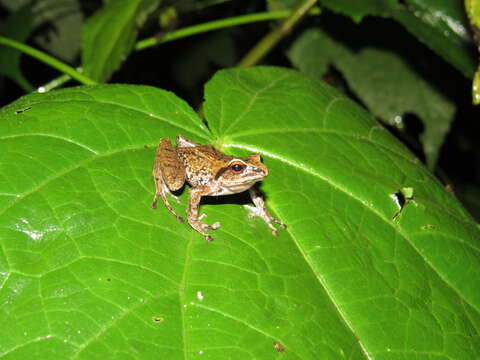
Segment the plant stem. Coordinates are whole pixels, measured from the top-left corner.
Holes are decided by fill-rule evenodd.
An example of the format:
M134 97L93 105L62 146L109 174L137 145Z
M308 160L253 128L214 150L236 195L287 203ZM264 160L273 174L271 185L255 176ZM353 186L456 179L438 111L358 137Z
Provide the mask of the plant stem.
M283 21L273 30L262 39L243 57L237 65L239 67L249 67L259 62L282 38L290 33L292 29L308 12L315 4L317 0L305 0L297 6L294 10L290 12L289 17Z
M53 79L47 83L41 86L36 90L39 92L47 92L61 86L65 83L71 80L70 76L66 74L64 74L60 76ZM81 71L81 68L77 68L80 69Z
M67 74L79 82L86 85L94 85L98 83L90 78L78 72L73 68L66 64L43 52L20 42L4 37L0 36L0 45L4 45L18 50L25 54L29 55L34 58L46 64L47 64L63 73Z
M209 22L192 26L166 33L162 35L145 39L138 42L135 47L137 51L163 43L178 39L229 27L256 22L287 18L292 14L292 10L278 10L280 11L265 12L238 16ZM312 8L309 14L318 15L320 12L320 8Z

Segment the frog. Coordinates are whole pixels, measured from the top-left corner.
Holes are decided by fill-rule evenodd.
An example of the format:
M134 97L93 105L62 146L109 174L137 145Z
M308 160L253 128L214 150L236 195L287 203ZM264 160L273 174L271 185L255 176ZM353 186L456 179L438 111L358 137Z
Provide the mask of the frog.
M187 182L190 186L189 197L187 212L187 221L192 228L199 233L209 242L213 241L213 237L205 230L215 230L220 227L220 223L207 224L201 221L206 218L206 214L199 215L200 204L202 197L228 195L248 191L254 206L246 205L250 217L258 216L265 221L274 236L278 236L278 231L275 225L286 228L285 224L271 215L266 209L264 197L258 188L257 183L265 179L269 173L267 166L263 163L259 154L252 154L246 157L236 157L226 154L209 144L200 144L192 141L179 134L176 138L176 148L168 138L161 138L157 148L153 170L153 176L155 184L155 193L151 205L153 209L157 208L158 199L161 198L167 210L176 217L179 222L185 222L184 218L175 211L167 199L167 194L179 203L182 201L172 192L179 191Z

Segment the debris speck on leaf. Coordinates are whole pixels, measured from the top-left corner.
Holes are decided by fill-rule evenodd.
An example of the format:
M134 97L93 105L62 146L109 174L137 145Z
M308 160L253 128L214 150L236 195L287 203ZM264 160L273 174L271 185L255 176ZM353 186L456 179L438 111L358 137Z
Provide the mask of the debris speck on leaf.
M285 352L285 348L284 347L281 343L277 342L273 342L274 347L278 352L283 353Z
M22 109L19 109L15 111L15 114L20 114L29 110L33 107L29 106Z

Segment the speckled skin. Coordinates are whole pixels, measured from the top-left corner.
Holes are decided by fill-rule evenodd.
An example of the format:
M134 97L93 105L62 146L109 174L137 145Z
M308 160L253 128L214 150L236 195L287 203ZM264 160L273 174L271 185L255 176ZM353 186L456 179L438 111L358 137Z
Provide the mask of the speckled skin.
M259 191L253 187L255 183L264 179L268 174L268 168L262 163L259 155L253 154L245 158L237 158L224 154L210 145L202 145L191 141L179 135L176 140L177 148L173 147L169 139L161 139L157 150L153 173L156 189L151 208L156 208L158 197L161 197L166 207L180 222L185 221L171 206L166 198L167 193L179 202L178 198L170 192L181 188L186 181L191 185L188 210L188 223L209 241L214 240L204 229L217 229L221 225L217 222L211 225L205 224L200 221L207 215L198 215L201 196L224 195L238 193L248 189L255 207L251 207L251 216L259 216L263 218L272 230L273 235L277 235L277 229L272 225L275 223L285 228L285 224L274 218L267 212L263 199Z

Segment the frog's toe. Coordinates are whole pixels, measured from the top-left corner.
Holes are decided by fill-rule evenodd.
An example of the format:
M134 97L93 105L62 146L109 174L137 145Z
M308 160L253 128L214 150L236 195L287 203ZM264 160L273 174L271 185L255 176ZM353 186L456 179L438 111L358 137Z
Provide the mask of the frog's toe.
M215 230L219 228L220 227L220 223L218 222L216 222L214 223L210 225L211 224L206 224L202 223L202 225L201 225L203 229L210 229Z
M287 228L286 224L285 224L279 220L274 218L273 219L272 218L273 222L277 224L281 227L285 229Z
M248 212L247 216L248 218L252 218L256 216L260 216L258 209L254 206L248 205L244 205L244 207Z
M216 222L212 224L208 227L211 229L215 229L214 230L219 228L221 226L219 222Z
M205 235L205 240L206 238L207 242L212 242L213 241L213 237L209 235Z

